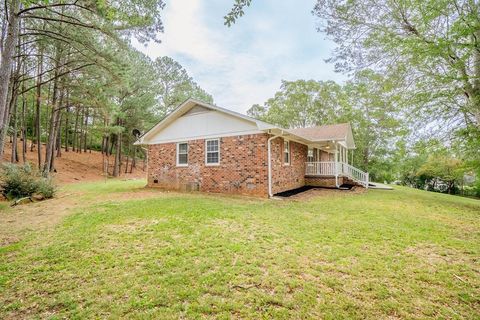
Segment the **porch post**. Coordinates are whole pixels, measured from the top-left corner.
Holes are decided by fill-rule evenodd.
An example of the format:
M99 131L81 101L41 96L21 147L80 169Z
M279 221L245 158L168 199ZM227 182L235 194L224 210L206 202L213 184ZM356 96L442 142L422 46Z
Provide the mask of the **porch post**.
M338 150L338 146L337 142L334 142L335 146L335 160L334 164L335 170L335 184L337 188L339 187L338 180Z

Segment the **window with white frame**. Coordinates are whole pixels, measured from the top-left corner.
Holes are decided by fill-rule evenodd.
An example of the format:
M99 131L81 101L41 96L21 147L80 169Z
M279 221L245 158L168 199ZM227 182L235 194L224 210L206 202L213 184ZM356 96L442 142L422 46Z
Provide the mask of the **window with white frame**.
M209 139L211 140L206 140L206 164L209 165L218 165L220 161L220 156L219 139Z
M284 140L284 164L290 164L290 142L286 140Z
M184 142L180 143L177 143L177 166L187 166L188 164L188 143Z

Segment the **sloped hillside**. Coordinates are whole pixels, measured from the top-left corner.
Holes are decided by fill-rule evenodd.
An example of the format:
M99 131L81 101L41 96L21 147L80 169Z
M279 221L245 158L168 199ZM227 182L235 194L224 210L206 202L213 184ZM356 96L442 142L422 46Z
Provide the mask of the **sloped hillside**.
M109 172L111 173L114 160L112 155L108 159L99 152L95 151L78 153L70 151L66 152L63 150L60 158L55 158L55 167L57 172L54 175L56 182L60 184L64 184L87 181L97 181L106 178L103 173L104 161L107 161L109 165ZM143 170L144 166L143 160L137 162L137 168L131 173L125 173L125 161L122 165L122 177L127 178L141 178L145 176L146 172ZM37 165L37 151L31 152L28 147L27 160L33 164ZM11 143L7 142L5 146L5 150L4 159L9 162L11 158ZM44 157L45 148L43 146L42 153L42 157ZM19 153L20 163L22 162L21 155ZM130 163L129 165L129 172L130 170ZM21 146L19 143L19 149Z

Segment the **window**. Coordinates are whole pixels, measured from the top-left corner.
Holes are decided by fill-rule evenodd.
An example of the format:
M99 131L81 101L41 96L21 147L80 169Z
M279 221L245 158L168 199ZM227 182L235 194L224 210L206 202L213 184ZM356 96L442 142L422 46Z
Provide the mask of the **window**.
M284 140L284 164L290 164L290 145L289 141Z
M187 166L188 164L188 143L178 143L177 146L177 166Z
M314 149L312 148L308 148L307 158L307 162L314 162Z
M218 165L220 161L219 139L214 139L212 140L206 140L206 164L209 165Z

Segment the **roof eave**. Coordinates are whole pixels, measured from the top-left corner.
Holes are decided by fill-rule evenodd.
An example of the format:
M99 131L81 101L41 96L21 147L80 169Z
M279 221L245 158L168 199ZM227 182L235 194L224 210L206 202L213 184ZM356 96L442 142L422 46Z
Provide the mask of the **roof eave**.
M153 134L158 130L172 122L177 118L179 113L190 105L192 108L194 105L198 105L220 112L222 112L231 116L236 117L255 124L260 132L261 131L275 129L276 126L248 116L214 105L207 103L191 98L189 98L182 103L154 126L142 135L134 144L137 145L145 145L149 144L149 137Z

